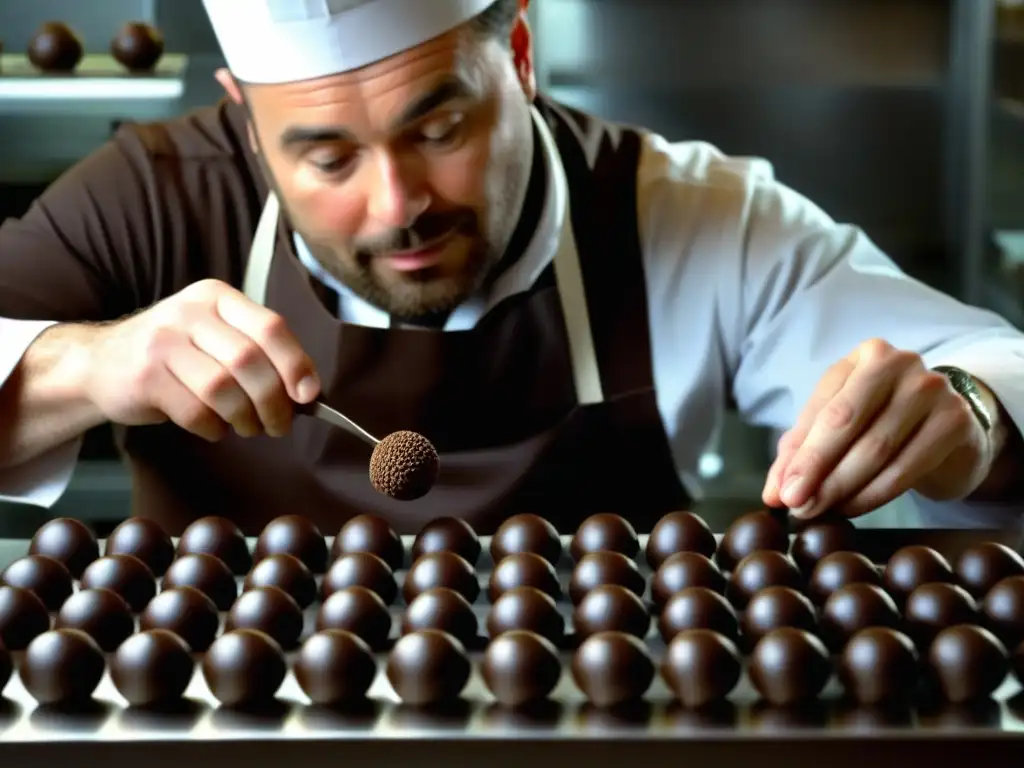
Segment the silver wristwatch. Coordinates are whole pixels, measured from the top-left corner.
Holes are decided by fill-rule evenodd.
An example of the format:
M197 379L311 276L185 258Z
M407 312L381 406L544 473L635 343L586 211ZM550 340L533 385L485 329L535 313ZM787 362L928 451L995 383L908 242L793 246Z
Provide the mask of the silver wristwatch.
M938 366L931 370L946 376L949 380L954 390L965 399L986 432L992 431L994 419L986 407L975 379L967 372L959 368L951 366Z

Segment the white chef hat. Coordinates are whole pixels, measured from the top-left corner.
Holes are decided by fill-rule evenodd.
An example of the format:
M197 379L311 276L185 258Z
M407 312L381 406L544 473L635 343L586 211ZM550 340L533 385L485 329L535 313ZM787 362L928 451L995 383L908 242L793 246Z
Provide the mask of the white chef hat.
M293 82L321 77L360 68L426 42L466 22L486 9L493 0L204 0L205 7L229 69L243 82L266 84Z

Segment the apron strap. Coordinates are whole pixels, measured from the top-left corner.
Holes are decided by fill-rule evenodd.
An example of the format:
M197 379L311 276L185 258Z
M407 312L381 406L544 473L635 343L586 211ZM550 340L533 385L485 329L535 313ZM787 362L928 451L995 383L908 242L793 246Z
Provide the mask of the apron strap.
M277 228L279 212L279 201L272 191L268 196L258 224L250 250L243 283L243 292L251 300L260 305L265 305L268 282L276 244Z

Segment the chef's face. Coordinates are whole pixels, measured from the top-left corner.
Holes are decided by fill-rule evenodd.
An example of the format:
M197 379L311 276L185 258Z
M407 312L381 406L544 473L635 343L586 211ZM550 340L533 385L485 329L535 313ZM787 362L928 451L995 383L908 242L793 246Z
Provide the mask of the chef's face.
M253 141L292 225L326 269L359 295L395 315L409 317L450 310L482 284L488 270L504 250L516 225L528 181L532 155L532 127L529 108L533 95L533 78L529 63L529 42L521 26L514 36L519 50L510 53L508 41L493 39L467 27L355 72L295 84L245 87L244 97L252 117Z

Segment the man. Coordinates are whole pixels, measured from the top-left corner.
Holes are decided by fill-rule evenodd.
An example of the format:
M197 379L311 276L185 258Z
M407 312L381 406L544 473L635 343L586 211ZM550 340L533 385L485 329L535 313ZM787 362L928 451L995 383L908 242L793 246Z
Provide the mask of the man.
M643 525L690 500L694 468L730 400L750 422L786 430L764 488L764 502L809 518L831 509L859 516L908 491L939 503L930 522L955 525L1016 525L1024 393L1024 338L998 317L952 300L905 276L858 230L837 223L775 180L766 162L729 158L702 142L677 143L571 111L536 94L525 6L516 0L358 0L299 3L288 0L205 0L228 65L218 76L226 102L166 124L130 127L55 183L23 218L0 228L0 315L5 315L0 464L7 498L51 505L67 482L83 431L108 421L115 423L134 478L135 510L177 530L202 514L228 514L252 533L276 515L299 511L330 531L355 512L376 511L407 533L440 514L463 516L484 532L514 511L540 511L566 531L587 514L612 509ZM293 412L319 396L378 436L408 428L427 435L443 454L440 482L425 498L404 504L373 493L366 478L367 449L353 437Z

